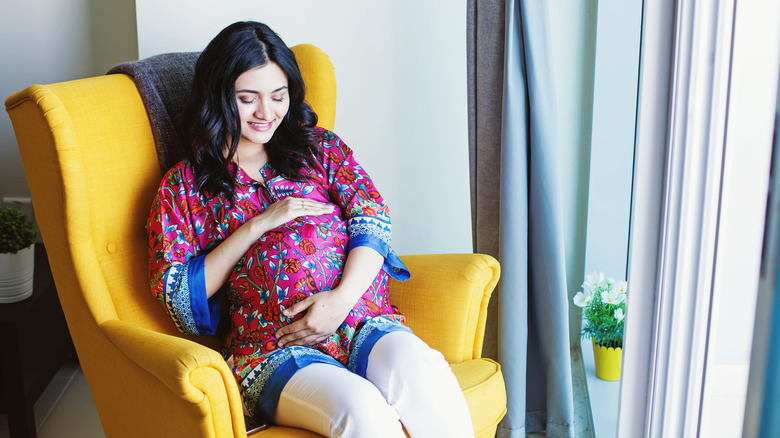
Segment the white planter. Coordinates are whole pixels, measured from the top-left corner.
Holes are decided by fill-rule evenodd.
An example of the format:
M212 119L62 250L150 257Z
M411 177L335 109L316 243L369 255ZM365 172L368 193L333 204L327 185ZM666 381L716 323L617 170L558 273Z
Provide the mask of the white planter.
M10 303L24 300L32 295L33 287L34 259L34 244L29 247L14 254L0 254L0 303Z

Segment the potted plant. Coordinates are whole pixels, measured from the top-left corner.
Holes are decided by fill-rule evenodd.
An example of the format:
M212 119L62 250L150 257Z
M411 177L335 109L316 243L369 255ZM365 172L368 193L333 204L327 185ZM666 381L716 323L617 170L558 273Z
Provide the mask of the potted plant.
M29 297L32 293L32 284L34 268L34 245L37 234L35 227L21 210L15 207L0 207L0 303L7 303L19 301Z
M619 380L622 357L623 333L627 288L627 281L616 281L612 278L606 277L603 272L594 272L586 276L582 286L582 290L573 297L574 304L583 309L583 319L582 336L592 340L597 377L606 380Z

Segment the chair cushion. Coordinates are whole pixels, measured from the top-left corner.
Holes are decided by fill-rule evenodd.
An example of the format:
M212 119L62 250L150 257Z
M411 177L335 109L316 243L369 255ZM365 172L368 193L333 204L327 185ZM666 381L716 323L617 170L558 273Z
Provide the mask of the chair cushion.
M490 359L480 358L450 365L463 391L471 413L476 437L494 436L497 425L506 412L506 395L503 377L498 363Z

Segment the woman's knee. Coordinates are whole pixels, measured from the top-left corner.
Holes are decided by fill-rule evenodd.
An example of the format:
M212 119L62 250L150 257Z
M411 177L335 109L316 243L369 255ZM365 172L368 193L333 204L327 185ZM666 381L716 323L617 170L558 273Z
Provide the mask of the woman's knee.
M398 331L387 334L375 344L369 356L366 378L382 391L384 398L395 408L406 428L412 436L439 436L456 437L473 436L473 429L470 412L462 391L454 374L441 353L431 348L416 336L407 332Z
M374 345L368 359L369 363L390 369L409 369L418 372L424 372L428 370L432 372L451 372L448 364L440 352L431 348L422 340L414 334L404 331L395 331L385 335Z
M389 405L376 387L366 380L342 368L323 364L312 364L298 371L290 380L281 394L276 414L277 424L303 428L326 436L349 437L404 437L397 412Z
M357 437L404 437L399 417L395 409L389 405L377 388L367 381L360 378L365 384L363 388L351 396L345 410L336 427L343 432L334 436Z

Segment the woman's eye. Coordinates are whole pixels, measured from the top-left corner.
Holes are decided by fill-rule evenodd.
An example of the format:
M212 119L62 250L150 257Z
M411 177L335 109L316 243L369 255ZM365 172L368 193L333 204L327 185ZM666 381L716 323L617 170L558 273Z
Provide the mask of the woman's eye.
M283 102L285 99L285 97L280 97L278 98L272 98L273 101L278 102Z
M245 104L250 104L255 102L256 100L256 98L250 99L246 99L239 97L240 102L244 103Z

